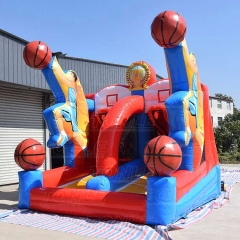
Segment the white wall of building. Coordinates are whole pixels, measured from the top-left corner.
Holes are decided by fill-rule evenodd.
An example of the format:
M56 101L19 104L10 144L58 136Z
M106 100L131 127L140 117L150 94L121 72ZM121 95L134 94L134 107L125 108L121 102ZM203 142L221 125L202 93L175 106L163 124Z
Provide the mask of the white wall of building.
M220 121L224 119L224 117L228 114L233 114L233 102L218 98L213 97L209 97L209 101L211 114L213 123L213 127L217 127L218 126Z

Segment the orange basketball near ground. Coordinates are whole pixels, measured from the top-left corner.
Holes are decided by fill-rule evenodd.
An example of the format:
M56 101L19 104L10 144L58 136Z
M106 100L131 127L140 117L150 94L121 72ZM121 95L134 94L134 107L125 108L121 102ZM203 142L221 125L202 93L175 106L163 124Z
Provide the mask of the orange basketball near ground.
M177 142L173 139L167 136L158 136L160 137L153 138L147 145L144 150L144 161L147 166L151 172L155 175L160 176L169 176L178 169L181 163L182 157L182 152L180 147Z
M35 170L39 168L43 163L45 158L45 150L41 143L31 138L27 138L29 139L26 139L20 143L18 145L15 150L14 155L15 161L19 167L20 167L25 170Z
M50 62L52 57L52 53L50 49L44 42L40 41L34 41L29 43L28 43L25 47L23 51L23 58L25 62L29 67L40 70L44 69Z
M156 43L162 47L167 48L171 48L176 46L183 41L186 33L186 23L184 18L176 12L174 11L165 11L156 16L152 23L151 28L151 34Z

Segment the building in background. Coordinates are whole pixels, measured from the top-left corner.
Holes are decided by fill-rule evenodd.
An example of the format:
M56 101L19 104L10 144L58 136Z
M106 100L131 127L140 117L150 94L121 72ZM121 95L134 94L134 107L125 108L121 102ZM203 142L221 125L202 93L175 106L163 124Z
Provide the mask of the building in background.
M211 115L212 119L213 127L217 127L227 114L233 114L233 108L234 108L232 100L227 100L222 98L216 97L211 97L210 95L209 100Z

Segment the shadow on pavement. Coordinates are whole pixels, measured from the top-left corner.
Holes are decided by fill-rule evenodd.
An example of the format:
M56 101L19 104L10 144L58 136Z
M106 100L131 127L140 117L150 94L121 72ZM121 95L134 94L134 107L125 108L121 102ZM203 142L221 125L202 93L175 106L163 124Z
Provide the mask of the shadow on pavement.
M13 191L4 191L0 190L0 210L10 210L16 208L17 208L18 202L18 192L17 190Z

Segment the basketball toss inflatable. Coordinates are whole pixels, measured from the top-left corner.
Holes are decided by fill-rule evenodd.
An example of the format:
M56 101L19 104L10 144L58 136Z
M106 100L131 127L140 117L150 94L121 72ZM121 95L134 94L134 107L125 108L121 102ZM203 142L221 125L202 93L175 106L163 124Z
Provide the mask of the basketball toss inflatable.
M50 48L44 43L40 41L30 42L23 51L23 58L28 66L37 70L41 70L54 95L55 104L42 112L50 133L47 143L48 148L55 148L64 147L64 166L42 172L36 169L42 164L45 153L44 148L33 139L27 139L18 145L15 152L15 162L25 170L19 172L19 208L23 208L52 213L79 216L102 219L112 219L152 225L167 225L176 221L198 207L218 197L221 193L220 170L214 137L209 106L208 88L200 82L196 56L188 50L186 39L186 24L184 18L175 11L164 11L154 18L151 27L151 34L156 43L163 48L168 72L168 79L156 80L155 70L147 63L143 61L138 61L131 64L126 72L126 85L119 84L108 86L93 94L84 94L79 77L73 70L63 70L60 65L56 56L52 56Z

